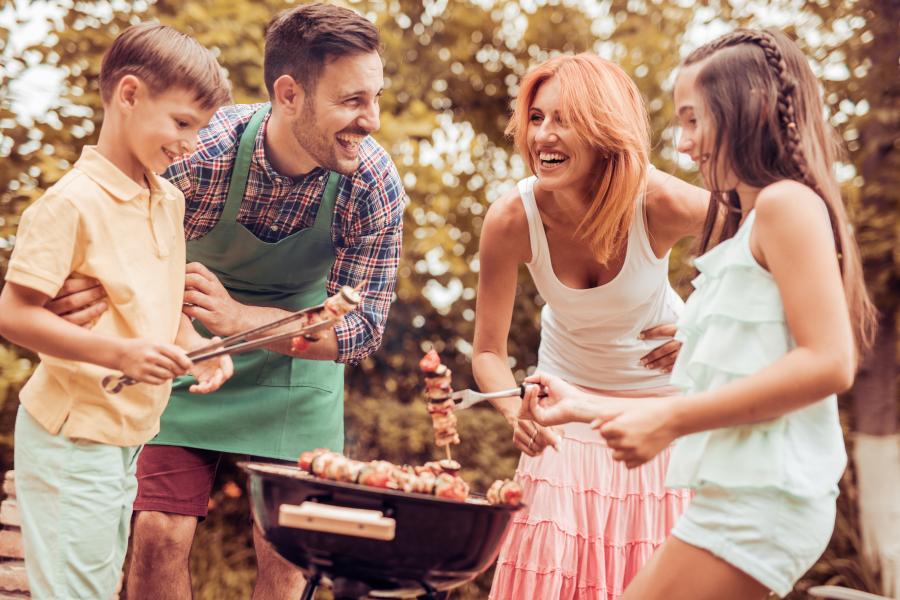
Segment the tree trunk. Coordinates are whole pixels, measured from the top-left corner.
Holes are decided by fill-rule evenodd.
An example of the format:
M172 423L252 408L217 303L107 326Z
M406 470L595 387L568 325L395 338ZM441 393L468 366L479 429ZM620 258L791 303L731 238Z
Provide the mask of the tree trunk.
M879 325L879 331L872 353L858 375L853 394L853 412L856 431L854 438L854 457L858 482L861 527L864 557L874 567L880 570L882 579L882 594L900 600L900 432L898 422L896 377L897 373L897 342L895 313L883 315Z

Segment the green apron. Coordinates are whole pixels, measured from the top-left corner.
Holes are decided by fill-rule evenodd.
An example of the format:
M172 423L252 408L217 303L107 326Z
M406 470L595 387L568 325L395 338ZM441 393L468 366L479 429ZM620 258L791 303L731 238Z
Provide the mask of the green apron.
M150 443L184 446L290 460L297 459L302 451L319 447L343 451L343 365L332 361L295 359L266 349L233 355L234 375L220 389L209 395L191 394L187 391L193 380L190 376L176 379L168 406L161 418L160 434ZM339 174L330 173L313 226L273 243L261 241L236 220L245 190L257 133L269 107L265 106L255 113L241 137L223 213L215 227L204 237L187 243L187 260L201 262L214 273L237 301L250 305L273 306L293 311L323 302L326 297L326 279L335 261L331 230ZM195 326L205 337L210 334L195 320Z

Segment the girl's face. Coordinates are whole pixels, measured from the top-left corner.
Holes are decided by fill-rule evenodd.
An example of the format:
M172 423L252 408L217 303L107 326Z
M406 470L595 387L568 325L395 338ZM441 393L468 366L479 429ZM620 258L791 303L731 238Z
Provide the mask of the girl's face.
M598 160L598 152L578 137L574 129L562 119L561 112L560 86L557 77L552 77L541 85L529 110L526 141L535 172L545 189L552 190L583 187L590 182Z
M714 123L705 108L697 81L703 62L684 67L677 77L674 90L674 99L677 118L681 130L676 149L689 156L697 165L708 186L714 185L721 190L734 188L737 182L731 170L720 164L716 166L714 174L710 159L715 137Z

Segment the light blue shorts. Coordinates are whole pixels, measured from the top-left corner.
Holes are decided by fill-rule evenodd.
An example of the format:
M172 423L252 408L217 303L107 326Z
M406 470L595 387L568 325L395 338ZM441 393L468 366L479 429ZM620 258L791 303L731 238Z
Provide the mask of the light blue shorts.
M133 503L137 487L135 472L139 447L119 447L50 434L20 406L15 425L15 457L16 487L29 583L33 599L62 600L110 600L118 583L127 547Z
M774 489L734 490L711 486L698 488L691 503L673 528L672 535L685 542L708 551L755 579L783 598L791 591L795 583L820 557L829 543L835 525L837 492L818 498L799 498Z

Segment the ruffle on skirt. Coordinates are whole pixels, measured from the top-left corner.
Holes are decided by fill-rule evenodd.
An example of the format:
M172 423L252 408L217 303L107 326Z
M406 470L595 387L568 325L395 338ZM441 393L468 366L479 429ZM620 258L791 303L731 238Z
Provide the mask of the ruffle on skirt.
M500 551L490 596L492 600L559 600L616 599L639 569L662 543L690 501L691 491L666 489L663 484L669 457L668 449L640 468L628 470L623 463L613 461L611 451L603 442L598 433L585 424L567 424L564 429L559 452L549 448L537 457L522 456L516 477L523 487L526 507L515 516Z

